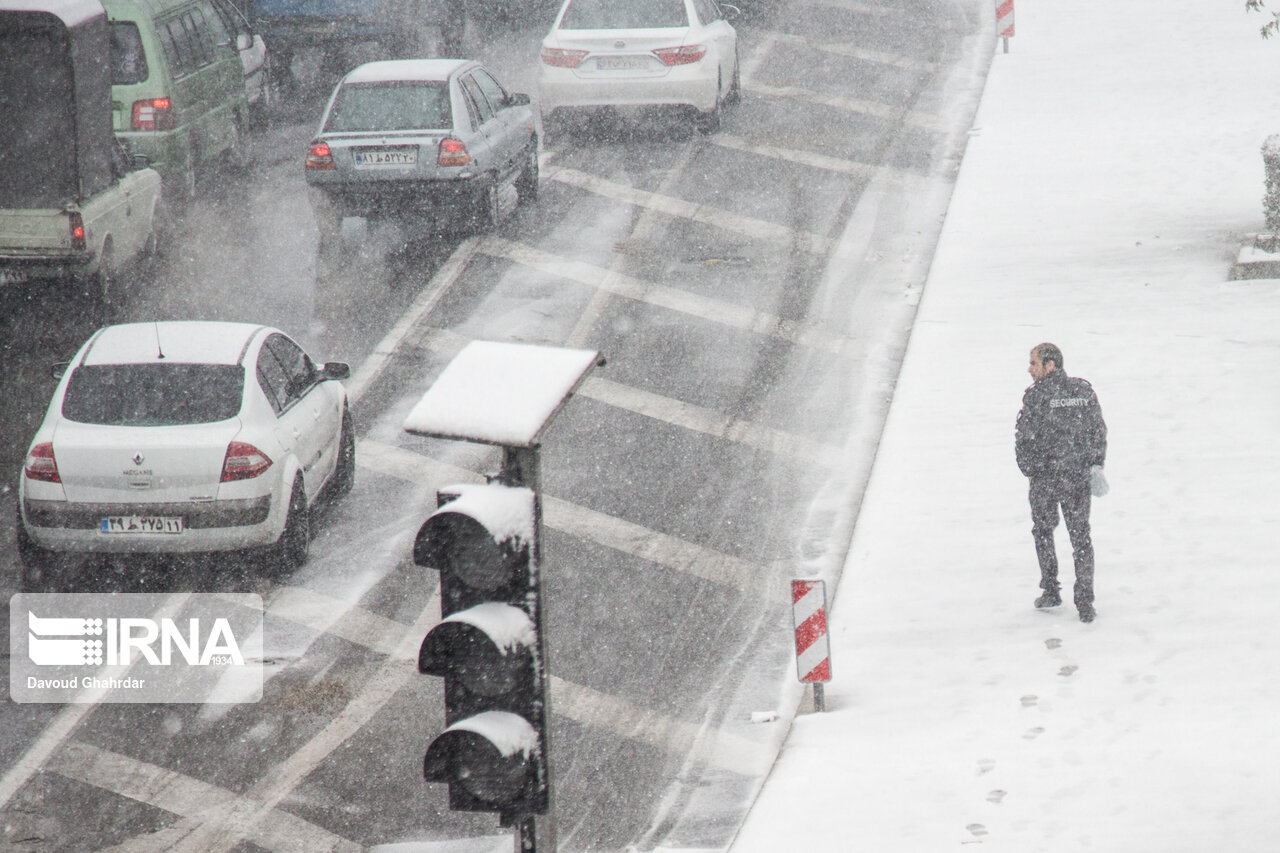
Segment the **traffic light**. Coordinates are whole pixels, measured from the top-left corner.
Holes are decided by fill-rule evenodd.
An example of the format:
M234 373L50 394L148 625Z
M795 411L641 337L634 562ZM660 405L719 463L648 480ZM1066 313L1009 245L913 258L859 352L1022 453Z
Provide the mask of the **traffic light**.
M549 798L546 690L539 593L536 496L530 488L493 484L455 486L437 493L437 509L422 525L414 545L414 563L440 571L442 621L429 632L419 650L419 672L444 677L446 729L429 746L424 759L424 776L428 781L449 782L449 805L452 810L498 812L503 826L511 826L535 814L547 814Z

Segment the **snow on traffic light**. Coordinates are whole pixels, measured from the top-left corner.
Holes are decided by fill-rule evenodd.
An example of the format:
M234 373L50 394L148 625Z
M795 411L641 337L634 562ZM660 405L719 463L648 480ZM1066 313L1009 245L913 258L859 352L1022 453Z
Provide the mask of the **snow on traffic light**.
M424 775L429 781L448 782L451 810L499 812L502 824L509 826L533 814L546 814L548 807L546 703L537 553L537 501L531 488L492 484L453 486L438 493L438 508L422 525L414 545L414 562L441 572L442 621L429 632L419 650L419 672L444 678L446 729L429 746L424 759Z

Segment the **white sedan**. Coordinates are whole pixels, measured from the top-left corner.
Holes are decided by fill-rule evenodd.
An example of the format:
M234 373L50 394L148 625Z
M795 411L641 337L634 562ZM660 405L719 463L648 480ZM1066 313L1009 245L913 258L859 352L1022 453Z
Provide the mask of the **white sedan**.
M20 480L17 527L19 551L28 578L38 578L56 552L156 553L221 551L265 546L274 564L291 569L305 561L310 542L309 509L322 496L346 494L354 481L355 443L345 390L338 381L350 375L348 365L337 361L318 366L295 342L277 329L251 324L216 322L157 322L109 326L96 332L65 367L46 414L30 446Z
M541 46L540 107L545 123L569 111L605 107L682 107L694 111L701 129L708 132L719 128L722 104L737 102L741 94L736 32L725 16L737 12L733 7L722 7L714 0L566 0Z

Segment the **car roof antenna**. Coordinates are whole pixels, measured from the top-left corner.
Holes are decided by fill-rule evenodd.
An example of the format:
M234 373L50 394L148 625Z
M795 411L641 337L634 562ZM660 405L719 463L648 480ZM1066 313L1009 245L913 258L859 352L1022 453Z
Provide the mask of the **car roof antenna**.
M164 359L165 355L163 352L160 340L160 335L157 321L153 321L153 326L156 340L157 350L157 359Z

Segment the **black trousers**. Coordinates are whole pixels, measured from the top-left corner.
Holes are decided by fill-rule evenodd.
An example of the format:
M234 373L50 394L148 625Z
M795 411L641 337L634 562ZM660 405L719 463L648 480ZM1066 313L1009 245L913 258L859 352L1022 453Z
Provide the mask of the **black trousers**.
M1094 556L1089 519L1091 504L1090 476L1087 470L1037 476L1030 479L1029 497L1033 524L1032 532L1041 572L1041 588L1047 591L1059 590L1057 557L1054 542L1054 532L1059 520L1059 507L1067 529L1072 549L1075 574L1074 599L1077 606L1093 603Z

